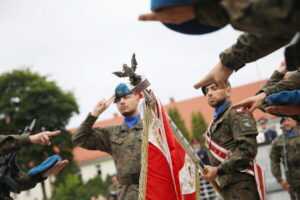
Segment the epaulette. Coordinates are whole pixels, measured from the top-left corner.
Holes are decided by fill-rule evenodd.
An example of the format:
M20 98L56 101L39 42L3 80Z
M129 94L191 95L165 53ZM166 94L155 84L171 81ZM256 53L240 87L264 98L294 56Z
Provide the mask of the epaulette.
M237 108L239 109L235 109L237 115L238 114L245 114L246 113L245 110L241 109L243 108Z

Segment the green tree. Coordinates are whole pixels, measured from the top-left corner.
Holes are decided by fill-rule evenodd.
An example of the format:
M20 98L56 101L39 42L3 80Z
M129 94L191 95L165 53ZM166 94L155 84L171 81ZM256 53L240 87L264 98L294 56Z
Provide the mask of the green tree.
M59 199L60 200L88 200L93 196L97 196L101 194L105 196L107 193L110 182L109 183L110 178L108 175L105 181L98 175L84 184L78 175L74 174L68 174L65 180L56 187L54 191L52 199L55 200Z
M189 142L190 140L190 136L189 132L186 127L184 123L184 121L181 116L177 108L176 107L168 109L168 113L170 117L176 125L177 127L182 133Z
M62 134L52 138L52 146L32 145L28 146L18 153L17 159L22 169L27 169L31 166L37 165L42 162L45 158L54 154L60 154L63 158L68 159L71 163L55 178L58 182L65 177L66 172L72 173L75 169L72 157L72 148L71 135L66 131L65 127L73 114L78 113L78 106L72 92L66 92L59 88L54 81L48 81L46 76L42 76L37 73L31 72L28 68L11 71L0 75L0 129L1 133L14 134L21 133L25 126L29 125L32 120L36 118L37 122L33 132L39 132L42 130L61 130Z
M203 134L205 133L208 127L206 122L201 112L196 112L198 113L192 113L192 137L195 138L199 138L201 142L201 147L204 148L205 148L205 144L204 143L205 139Z

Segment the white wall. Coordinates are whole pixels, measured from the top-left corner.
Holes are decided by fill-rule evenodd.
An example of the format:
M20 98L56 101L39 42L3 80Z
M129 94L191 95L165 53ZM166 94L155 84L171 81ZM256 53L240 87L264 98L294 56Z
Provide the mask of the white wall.
M79 166L82 178L84 182L86 182L90 179L95 177L98 173L97 174L98 169L97 165L99 165L99 169L101 170L101 175L102 179L105 179L107 175L110 175L116 172L116 169L113 160L111 156L107 156L107 157L102 158L86 162L82 163L79 164Z

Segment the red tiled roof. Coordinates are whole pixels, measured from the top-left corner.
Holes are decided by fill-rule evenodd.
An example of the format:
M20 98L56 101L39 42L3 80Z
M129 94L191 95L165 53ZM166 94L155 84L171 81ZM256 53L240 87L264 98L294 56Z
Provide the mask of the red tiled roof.
M190 131L191 127L191 123L192 113L200 111L203 115L207 123L209 123L213 117L213 110L207 103L205 96L202 96L177 102L172 99L170 104L164 106L167 109L177 107L181 115L184 120L186 126ZM231 94L231 99L234 103L242 100L250 96L255 94L263 85L267 81L263 80L265 81L260 81L233 88ZM110 155L100 151L90 151L79 147L75 147L73 151L74 159L78 163L103 157ZM99 127L122 124L123 118L120 116L114 116L114 118L102 121L96 122L93 127ZM256 120L262 117L268 118L272 118L273 116L264 113L259 110L254 111L254 116ZM76 131L76 129L72 129L72 133Z
M109 156L109 154L105 152L99 151L95 151L87 150L78 146L73 149L73 157L74 161L78 163L87 161L103 157Z

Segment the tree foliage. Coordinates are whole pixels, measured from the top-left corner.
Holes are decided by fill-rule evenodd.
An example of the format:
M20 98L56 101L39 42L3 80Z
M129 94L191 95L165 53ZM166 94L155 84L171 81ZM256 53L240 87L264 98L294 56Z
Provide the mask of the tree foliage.
M75 168L72 163L72 147L71 136L65 129L65 127L74 113L78 113L78 106L72 92L66 92L59 88L54 81L48 81L46 76L42 76L37 73L31 72L28 68L11 71L0 75L0 128L1 134L20 134L24 128L29 125L32 120L36 118L36 125L33 133L41 132L41 130L60 130L64 133L52 138L52 146L32 145L23 148L23 150L19 152L17 158L23 169L29 168L29 163L32 165L37 165L42 162L45 158L54 154L59 154L64 158L68 159L71 163L63 170L66 171L73 172L70 170ZM61 172L57 179L58 181L65 176Z
M201 112L195 112L197 113L192 113L192 123L191 121L192 129L192 134L193 138L199 138L201 142L201 147L204 148L205 148L204 142L205 140L204 135L203 135L206 131L208 127Z
M184 121L181 116L177 108L176 107L168 109L168 113L173 122L175 123L177 127L182 133L185 137L186 139L190 141L190 134L186 127L184 123Z
M68 174L66 178L63 183L60 183L55 189L52 199L55 200L59 199L60 200L88 200L93 196L97 196L101 194L105 196L107 193L110 182L109 183L110 177L111 176L107 176L106 180L102 180L100 176L98 176L98 175L84 184L78 175L74 174Z

